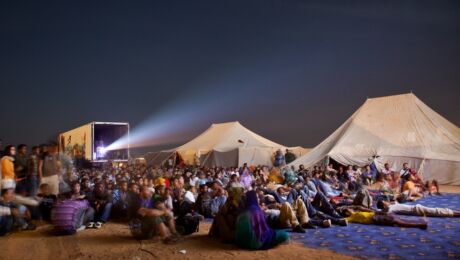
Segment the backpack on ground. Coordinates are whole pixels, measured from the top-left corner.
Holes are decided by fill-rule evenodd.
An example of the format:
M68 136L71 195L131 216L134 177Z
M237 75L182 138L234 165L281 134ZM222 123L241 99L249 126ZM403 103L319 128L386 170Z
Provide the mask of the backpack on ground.
M175 222L177 232L182 235L189 235L191 234L199 231L200 216L194 216L190 214L185 215L185 216L177 218Z
M53 208L51 212L51 222L54 228L53 230L56 235L70 235L75 234L78 228L82 225L86 210L88 209L89 205L88 201L84 200L64 200L58 202Z

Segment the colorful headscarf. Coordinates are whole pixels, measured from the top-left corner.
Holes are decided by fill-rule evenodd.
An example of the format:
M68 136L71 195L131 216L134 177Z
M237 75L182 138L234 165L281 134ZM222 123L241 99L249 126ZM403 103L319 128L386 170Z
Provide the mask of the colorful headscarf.
M252 230L259 245L263 248L269 244L273 239L276 235L273 229L271 229L266 221L264 213L261 209L259 205L257 195L255 191L250 191L246 193L245 205L245 209L243 214L249 214L250 220L252 226Z

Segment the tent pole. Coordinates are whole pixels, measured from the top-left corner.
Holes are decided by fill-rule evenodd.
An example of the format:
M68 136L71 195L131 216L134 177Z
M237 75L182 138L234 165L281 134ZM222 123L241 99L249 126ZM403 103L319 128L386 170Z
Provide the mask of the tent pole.
M203 163L201 163L201 159L198 160L200 160L200 167L201 165L201 164L206 165L206 162L207 164L209 158L214 151L213 149L212 151L208 152L203 160ZM201 156L199 157L201 158Z
M177 152L174 153L173 166L176 167L177 157Z

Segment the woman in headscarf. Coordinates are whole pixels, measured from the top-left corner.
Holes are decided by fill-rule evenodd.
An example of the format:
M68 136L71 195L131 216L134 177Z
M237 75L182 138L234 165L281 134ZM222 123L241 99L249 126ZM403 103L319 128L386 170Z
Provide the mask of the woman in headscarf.
M284 167L282 171L283 172L282 174L285 178L284 177L285 184L289 185L295 183L298 179L297 175L291 167Z
M271 229L266 221L264 213L259 206L257 195L255 191L248 191L246 194L244 211L238 216L236 223L235 242L241 247L250 249L263 250L272 248L281 243L288 241L289 237L285 231Z
M228 198L226 202L220 209L218 213L214 218L209 234L209 236L213 237L220 238L225 242L229 243L235 241L235 236L236 222L240 212L242 211L243 204L244 190L242 187L232 187L228 189Z

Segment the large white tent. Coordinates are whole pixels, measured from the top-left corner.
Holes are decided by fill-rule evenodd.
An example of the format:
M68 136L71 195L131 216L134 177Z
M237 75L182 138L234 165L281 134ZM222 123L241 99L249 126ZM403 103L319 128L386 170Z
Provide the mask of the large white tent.
M326 164L328 160L332 159L343 165L358 165L362 166L368 163L373 156L380 156L376 160L381 168L383 163L388 162L394 169L399 170L404 162L408 162L412 168L418 170L426 180L435 178L442 184L460 185L460 129L437 113L417 98L413 93L407 94L367 99L365 103L331 135L307 154L290 163L297 166L302 164L307 168L316 165Z
M177 148L165 151L148 153L144 156L148 164L153 165L158 165L163 163L168 159L177 156L185 163L191 165L199 163L204 166L221 166L225 167L240 166L244 163L251 165L264 165L271 166L273 156L276 150L280 149L284 152L286 149L290 149L298 158L309 150L299 147L295 147L289 148L271 141L251 131L243 126L238 122L227 122L229 123L212 124L206 131L187 143Z

